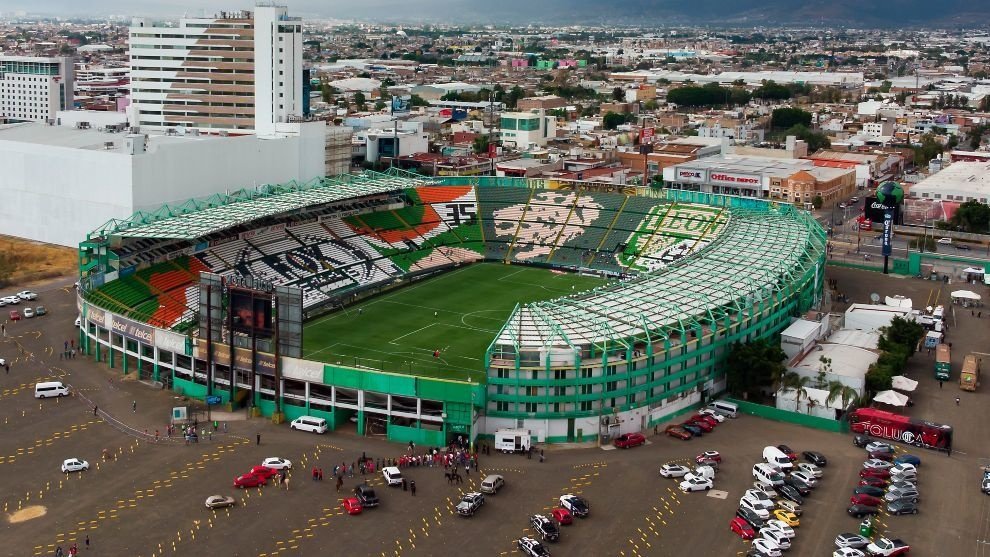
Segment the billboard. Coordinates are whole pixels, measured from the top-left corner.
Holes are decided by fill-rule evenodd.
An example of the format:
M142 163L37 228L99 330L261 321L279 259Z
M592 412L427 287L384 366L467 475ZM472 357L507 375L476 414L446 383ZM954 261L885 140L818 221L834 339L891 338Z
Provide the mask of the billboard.
M675 177L675 181L682 182L705 182L707 177L705 170L688 168L677 168Z
M885 218L885 214L889 212L892 216L893 224L897 225L902 224L901 217L901 206L886 207L875 197L865 197L864 213L867 220L876 223L883 223Z
M391 114L405 114L410 112L411 99L411 95L404 95L402 96L393 96L391 100Z
M270 337L273 333L273 313L271 295L267 293L258 291L237 289L231 288L230 293L230 314L231 326L234 331L249 334L253 333L259 337Z
M892 251L893 225L893 210L889 209L884 213L882 239L882 256L890 256Z

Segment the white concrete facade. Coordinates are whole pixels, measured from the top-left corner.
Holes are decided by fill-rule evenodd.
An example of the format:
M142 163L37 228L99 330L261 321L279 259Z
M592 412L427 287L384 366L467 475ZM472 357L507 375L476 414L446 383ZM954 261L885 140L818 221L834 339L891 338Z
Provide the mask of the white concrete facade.
M125 219L138 210L154 211L164 204L176 204L222 192L293 180L306 181L325 175L326 127L324 121L278 125L283 137L155 136L131 136L29 123L0 126L0 194L6 201L0 208L0 233L59 245L76 246L93 230L111 219ZM127 143L135 144L136 154L130 154Z

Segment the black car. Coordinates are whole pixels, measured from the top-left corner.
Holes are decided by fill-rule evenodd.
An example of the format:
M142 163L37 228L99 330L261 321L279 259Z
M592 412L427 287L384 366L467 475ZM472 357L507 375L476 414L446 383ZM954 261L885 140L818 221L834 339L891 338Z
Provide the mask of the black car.
M524 537L517 540L517 546L521 552L530 557L549 557L550 555L549 551L539 542L532 538Z
M870 515L877 515L879 511L878 507L858 504L852 504L847 509L847 513L856 518L861 518Z
M803 456L805 460L820 467L827 467L827 460L825 456L818 452L814 451L804 451Z
M966 244L958 243L960 244L955 244L956 249L959 250L963 250L967 251L972 250L970 246Z
M355 497L360 501L362 508L375 507L379 505L379 500L373 488L363 483L354 488Z
M793 488L799 492L801 496L806 496L810 494L812 489L808 484L798 478L789 475L784 478L785 485L789 486Z
M855 435L853 441L854 445L861 448L865 448L872 440L870 437L863 435Z
M530 521L535 531L544 541L555 542L559 539L560 531L555 521L543 515L536 514L531 516Z
M755 512L749 509L740 507L736 512L736 516L743 518L748 523L757 531L764 527L766 523L766 520L762 518Z
M803 497L796 488L786 484L785 485L775 486L775 489L782 497L800 505L804 503Z
M913 514L918 514L918 504L910 499L904 498L906 499L899 499L888 503L886 509L888 513L892 515Z
M882 498L886 492L881 488L873 486L865 485L856 487L853 492L855 494L864 494L869 496Z

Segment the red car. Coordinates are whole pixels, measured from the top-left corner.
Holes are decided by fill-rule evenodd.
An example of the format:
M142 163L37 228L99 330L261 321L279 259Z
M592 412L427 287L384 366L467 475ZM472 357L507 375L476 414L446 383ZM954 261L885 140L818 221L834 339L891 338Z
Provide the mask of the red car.
M876 497L865 494L855 494L851 497L850 502L852 504L858 504L871 506L876 507L881 507L884 501L880 498Z
M789 446L781 444L777 446L778 450L779 450L793 462L797 460L797 455Z
M248 488L251 487L259 487L267 484L267 477L252 473L248 473L235 478L234 483L233 482L234 487Z
M697 414L690 418L693 422L703 421L707 423L713 427L713 428L720 424L716 419L709 415Z
M715 428L710 423L704 420L696 420L692 419L687 421L687 423L694 425L700 428L706 432L710 432Z
M267 480L276 475L280 472L277 470L260 465L255 465L249 473L261 476L267 481Z
M883 469L869 468L871 469L864 469L860 471L860 478L871 478L888 479L890 476L890 471Z
M751 540L756 537L756 533L752 526L741 517L734 517L730 522L730 530L744 540Z
M692 438L692 434L686 430L680 427L675 425L671 425L666 427L664 431L667 435L683 440L689 440Z
M866 477L861 479L858 483L858 485L863 486L869 485L870 486L882 488L886 488L889 483L890 482L886 479L875 477Z
M894 460L894 454L890 452L883 450L878 451L874 451L869 453L869 459L876 459L885 461L890 462Z
M615 438L614 445L617 448L629 448L645 444L646 440L645 436L639 433L629 433L623 434Z
M696 463L700 464L712 461L717 463L721 463L722 459L720 454L718 451L710 450L711 451L706 451L696 456L695 459Z
M17 310L10 310L9 315L11 321L18 321L21 319L21 315L19 311Z
M349 498L345 498L342 503L344 510L350 515L354 515L361 514L362 510L362 506L360 502L357 498L351 497Z
M561 525L569 525L573 523L573 518L571 514L567 509L561 508L557 508L552 511L552 515L553 519Z

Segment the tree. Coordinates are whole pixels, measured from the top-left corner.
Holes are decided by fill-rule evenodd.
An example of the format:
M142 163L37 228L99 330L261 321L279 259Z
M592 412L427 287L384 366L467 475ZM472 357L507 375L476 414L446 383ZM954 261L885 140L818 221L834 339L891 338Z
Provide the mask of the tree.
M328 104L332 103L333 99L336 94L336 89L327 82L323 80L320 85L321 98L323 102Z
M427 106L429 105L428 101L427 101L418 95L412 93L410 100L410 106Z
M603 117L603 124L604 128L608 130L612 130L616 129L620 125L626 123L626 119L625 115L613 112L607 112Z
M824 201L821 195L817 195L812 199L812 203L815 209L820 209L823 205Z
M812 119L812 113L796 108L792 108L786 107L773 110L771 118L771 126L776 129L788 129L798 125L810 127Z
M922 136L921 145L913 147L914 153L914 162L916 166L925 166L933 159L943 152L944 146L938 142L934 135L927 133Z
M974 200L970 200L963 203L958 207L949 222L953 226L967 232L978 233L986 233L990 228L990 205L984 204Z
M620 87L615 87L612 91L612 99L620 102L624 100L625 96L623 89Z
M794 136L798 139L805 141L808 145L809 152L814 152L822 149L826 149L830 147L830 141L824 133L812 131L803 125L797 124L786 130L785 135L790 136Z
M746 400L758 396L763 388L771 386L776 378L782 378L786 369L783 364L786 359L786 355L780 348L778 344L768 339L762 339L743 344L739 342L734 343L731 348L726 360L727 384L729 392Z
M883 351L889 351L896 350L900 347L906 350L908 355L913 354L918 343L924 335L924 330L923 326L913 320L909 320L898 317L894 317L889 325L880 329L881 334L878 344L878 348Z
M505 96L505 105L509 108L516 108L518 100L522 99L525 95L525 91L517 85L512 88Z
M827 386L828 394L826 401L826 405L831 405L834 401L839 400L841 408L837 410L837 413L846 411L852 403L856 401L858 394L855 389L844 384L839 381L830 381Z
M366 109L366 97L362 92L358 91L353 95L353 100L358 110L362 111Z
M490 141L488 135L478 135L472 142L472 151L476 154L487 154L489 149Z
M798 411L802 398L808 398L808 388L812 381L810 377L800 375L794 372L787 372L782 382L781 391L786 392L791 391L795 391L795 411Z

